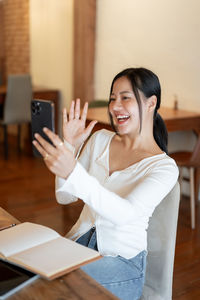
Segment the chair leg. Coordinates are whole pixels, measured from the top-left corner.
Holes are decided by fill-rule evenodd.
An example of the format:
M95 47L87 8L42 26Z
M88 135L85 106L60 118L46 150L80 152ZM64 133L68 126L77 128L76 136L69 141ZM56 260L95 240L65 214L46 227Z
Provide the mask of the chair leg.
M4 132L4 156L7 161L8 158L8 136L7 129L7 125L4 124L3 126Z
M197 201L199 200L200 202L199 193L200 178L200 168L195 168L195 200Z
M191 215L191 226L193 230L195 227L195 196L194 179L194 168L191 167L190 170L190 199Z

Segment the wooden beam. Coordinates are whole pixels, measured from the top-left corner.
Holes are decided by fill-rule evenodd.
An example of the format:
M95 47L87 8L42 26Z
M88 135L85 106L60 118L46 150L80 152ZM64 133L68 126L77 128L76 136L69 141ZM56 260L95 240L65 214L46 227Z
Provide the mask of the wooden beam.
M96 0L74 0L74 89L73 96L74 94L74 99L81 98L81 102L82 104L87 101L90 102L94 99L94 70L95 48L96 10Z

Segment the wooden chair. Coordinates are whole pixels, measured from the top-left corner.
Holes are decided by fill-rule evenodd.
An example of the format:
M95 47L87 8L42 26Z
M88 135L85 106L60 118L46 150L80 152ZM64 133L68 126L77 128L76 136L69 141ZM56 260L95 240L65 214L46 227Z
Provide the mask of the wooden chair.
M4 128L4 147L5 159L9 158L8 157L8 147L7 126L10 124L18 124L18 148L20 151L20 141L21 123L30 123L31 119L31 110L30 105L31 107L32 92L31 79L30 75L26 74L18 75L8 75L8 84L5 102L3 110L3 117L0 121L0 125Z
M178 218L180 197L180 190L179 185L177 182L176 184L169 194L166 196L156 208L152 216L149 221L149 226L147 232L147 248L148 252L147 257L147 265L146 269L145 282L143 292L141 300L172 300L172 287L173 277L174 259L176 239L177 226L177 222Z
M182 186L182 182L184 179L182 170L183 168L184 167L189 169L190 192L190 199L191 219L191 226L193 230L195 227L195 199L198 199L199 190L200 170L200 134L197 141L197 142L194 148L193 152L186 151L182 151L171 153L170 155L176 162L179 167L180 171L180 177L179 175L180 181L180 187Z

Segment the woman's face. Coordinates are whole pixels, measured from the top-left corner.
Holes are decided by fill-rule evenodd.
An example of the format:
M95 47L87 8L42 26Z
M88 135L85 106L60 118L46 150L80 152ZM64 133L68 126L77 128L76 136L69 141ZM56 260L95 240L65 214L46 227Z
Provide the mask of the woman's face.
M134 135L139 133L140 129L140 124L139 111L138 104L131 85L130 81L125 77L121 77L115 81L112 92L110 98L109 111L112 115L114 124L117 131L120 135L129 134ZM142 101L142 93L140 93L140 97Z

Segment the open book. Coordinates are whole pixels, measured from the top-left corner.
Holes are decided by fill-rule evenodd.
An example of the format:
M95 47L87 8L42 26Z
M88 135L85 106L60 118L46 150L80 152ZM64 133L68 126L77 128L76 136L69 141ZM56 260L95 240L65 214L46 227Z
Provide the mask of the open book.
M2 259L13 263L49 279L53 279L71 271L89 262L91 262L101 257L99 252L81 245L75 242L61 236L55 231L47 227L32 223L25 222L4 230L0 231L0 259Z

